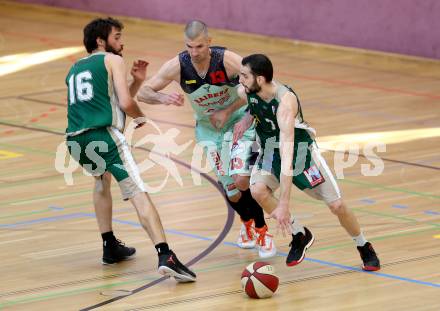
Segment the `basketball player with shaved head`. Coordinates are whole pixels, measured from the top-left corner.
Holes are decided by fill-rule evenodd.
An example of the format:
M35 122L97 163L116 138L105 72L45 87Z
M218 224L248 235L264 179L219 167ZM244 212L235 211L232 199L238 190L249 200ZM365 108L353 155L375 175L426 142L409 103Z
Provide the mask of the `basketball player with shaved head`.
M237 94L238 81L242 57L222 47L210 46L212 40L209 35L207 26L203 21L194 20L187 24L184 31L185 50L162 65L158 72L145 83L139 91L137 99L148 104L157 104L182 106L184 102L183 96L178 93L167 94L160 92L173 81L177 82L185 93L195 113L196 124L195 133L197 143L203 147L231 206L240 216L242 223L237 243L240 248L252 248L257 247L260 258L268 258L276 255L276 248L266 225L262 208L252 197L249 188L249 166L252 161L252 143L255 139L255 127L249 127L238 142L232 143L233 127L245 115L245 100L239 98Z

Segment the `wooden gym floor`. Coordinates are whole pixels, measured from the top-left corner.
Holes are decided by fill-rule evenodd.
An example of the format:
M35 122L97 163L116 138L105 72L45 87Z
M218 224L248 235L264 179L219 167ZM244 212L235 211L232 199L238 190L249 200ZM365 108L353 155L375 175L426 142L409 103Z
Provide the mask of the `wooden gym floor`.
M100 265L101 244L92 205L92 179L78 170L73 174L73 186L66 185L63 175L55 169L56 150L63 140L66 118L64 78L73 61L85 54L81 47L83 26L95 15L65 10L0 2L0 310L145 310L149 309L174 310L346 310L440 310L440 304L440 174L440 62L303 43L240 33L212 30L213 44L226 46L244 56L256 52L268 54L274 62L275 78L294 87L301 98L305 117L317 129L320 145L328 151L323 154L331 167L340 160L343 148L337 142L358 142L362 156L366 142L384 142L387 152L374 151L384 164L384 171L377 176L362 176L361 166L373 163L362 157L352 166L344 169L339 183L347 203L355 212L367 237L373 242L382 262L382 270L374 274L360 271L360 259L352 241L324 205L296 190L292 194L293 210L303 223L313 230L317 240L300 266L289 268L284 263L290 239L277 235L278 256L270 261L275 267L280 278L280 287L273 298L265 300L252 300L243 295L240 284L240 275L245 266L259 258L254 251L239 249L235 244L240 221L228 210L211 174L201 176L200 185L195 185L190 171L193 143L183 151L170 154L182 179L182 186L170 175L164 189L151 195L159 210L170 243L183 261L191 263L198 275L197 283L179 285L172 280L160 278L156 271L157 258L153 246L141 229L133 208L121 199L117 184L113 184L114 230L123 241L137 248L137 258L114 266ZM124 56L128 64L139 57L150 62L150 76L165 61L183 49L182 26L125 18ZM153 122L138 133L137 137L177 129L176 143L181 146L194 139L194 123L190 107L156 107L143 105L143 109ZM165 180L167 171L158 164L143 173L144 180L151 186L159 186ZM148 145L134 151L137 162L149 158ZM176 84L168 90L180 90Z

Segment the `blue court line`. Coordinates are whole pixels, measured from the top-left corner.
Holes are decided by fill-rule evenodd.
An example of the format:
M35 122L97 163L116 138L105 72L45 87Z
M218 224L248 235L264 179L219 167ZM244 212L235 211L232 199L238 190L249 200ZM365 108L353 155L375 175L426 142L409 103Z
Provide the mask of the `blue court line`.
M365 198L360 200L360 201L364 203L371 204L377 203L376 202L376 201L372 199Z
M434 215L440 215L440 212L427 210L428 211L424 211L425 214Z
M201 240L209 241L213 241L214 240L213 238L205 237L198 235L186 233L171 229L165 229L163 230L167 233L184 236L193 238ZM125 224L136 227L142 227L141 224L138 223L133 221L122 220L113 218L113 222L118 223ZM95 214L89 214L89 216L94 217L95 217Z
M52 222L60 220L77 218L81 218L89 215L82 213L72 213L74 214L69 214L56 216L46 217L32 220L19 222L8 224L0 224L0 228L12 228L20 226L29 225L40 223L48 222Z
M394 208L405 209L409 207L405 205L396 204L393 204L392 207Z
M321 260L307 257L304 260L319 264L338 268L353 271L371 274L382 277L387 278L398 280L411 283L433 287L440 288L440 284L416 280L412 279L389 274L378 272L373 272L365 271L360 268L344 265L326 261ZM205 237L198 235L190 234L175 230L164 230L168 233L190 237L202 240L212 240L211 238ZM141 225L136 222L114 219L112 220L119 223L127 224L133 226L140 227ZM236 243L224 241L222 244L230 246L239 247ZM287 253L277 252L276 254L287 258ZM88 215L95 217L94 213Z
M335 263L312 258L307 257L304 260L319 264L357 272L366 273L377 276L406 282L438 288L440 288L440 284L422 281L379 272L370 272L354 267ZM74 213L71 214L49 217L9 224L0 224L0 227L7 228L11 228L19 226L30 225L39 223L50 222L61 220L88 217L96 218L94 213ZM166 229L167 233L179 235L207 241L214 240L211 238L170 229ZM135 227L141 227L140 223L132 221L113 219L114 222L129 225ZM222 244L230 246L239 247L236 243L224 241ZM277 252L277 255L287 257L287 253Z
M330 262L311 258L306 258L303 260L306 260L312 262L339 268L341 269L355 271L359 272L366 273L382 277L387 278L413 283L421 285L431 286L432 287L440 288L440 284L422 281L407 278L389 274L378 272L365 271L360 268L353 267ZM276 253L284 256L288 256L287 255L286 253L278 253L280 252Z
M210 241L215 240L212 238L206 237L198 235L186 233L171 229L166 229L165 232L170 233L177 235L180 235L197 239L201 240Z
M55 206L49 206L49 209L57 211L64 210L64 208L63 207Z

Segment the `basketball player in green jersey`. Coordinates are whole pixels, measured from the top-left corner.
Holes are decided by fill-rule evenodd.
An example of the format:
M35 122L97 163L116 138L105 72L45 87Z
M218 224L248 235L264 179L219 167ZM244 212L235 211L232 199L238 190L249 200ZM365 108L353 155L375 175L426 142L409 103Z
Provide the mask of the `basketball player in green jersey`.
M304 258L306 249L310 247L314 240L313 234L291 217L289 208L291 184L313 197L325 202L330 209L338 218L340 223L356 243L363 262L363 269L369 271L375 271L380 269L379 260L371 244L365 239L355 215L346 205L342 199L337 183L325 161L320 154L314 139L316 131L304 121L299 100L293 90L273 80L273 69L271 61L263 54L255 54L243 58L240 74L240 82L244 88L239 89L240 96L247 97L249 112L235 127L234 140L239 139L244 131L255 122L257 135L261 144L260 154L251 176L251 189L252 195L272 218L276 219L283 233L287 232L292 233L291 247L286 262L289 267L299 264ZM280 194L279 199L274 198L273 193L280 186Z
M252 143L255 139L255 132L253 128L248 129L240 140L232 144L232 133L233 125L243 117L245 108L234 109L245 102L237 96L238 76L241 59L239 55L220 47L210 47L211 40L206 24L200 21L190 21L185 28L185 38L186 50L165 63L156 74L145 83L138 94L138 100L150 104L160 104L182 106L184 101L183 96L177 93L165 94L158 92L174 81L179 83L189 100L195 113L196 123L195 131L197 143L203 145L208 159L225 191L227 199L232 207L240 216L242 223L237 243L240 248L253 248L257 246L260 258L268 258L276 255L276 248L269 233L265 222L263 210L250 194L249 181Z
M127 247L115 238L111 229L112 206L111 187L111 174L117 180L124 200L129 200L135 208L142 226L154 244L159 256L158 271L162 274L172 276L179 282L191 282L196 280L196 275L179 261L174 253L169 249L159 215L156 209L145 190L140 174L127 145L123 132L125 125L125 115L131 116L141 127L144 115L132 97L136 94L146 75L146 62L138 61L132 69L132 74L135 79L129 88L126 78L126 70L121 54L123 47L121 36L122 24L117 20L110 18L105 19L97 18L84 27L84 44L89 56L78 60L70 69L66 78L68 89L68 126L66 130L68 148L71 155L91 174L95 177L94 204L99 228L103 237L103 264L110 264L133 257L135 248Z

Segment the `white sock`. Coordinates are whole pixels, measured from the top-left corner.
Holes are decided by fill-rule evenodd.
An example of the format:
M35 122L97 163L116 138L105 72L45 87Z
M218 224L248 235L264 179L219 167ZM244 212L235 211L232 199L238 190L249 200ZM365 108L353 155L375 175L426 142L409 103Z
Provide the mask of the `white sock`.
M357 236L353 236L352 239L355 241L356 245L361 247L365 245L367 242L367 241L362 232Z
M299 233L301 233L305 234L305 230L304 228L296 218L295 220L293 216L292 215L291 220L292 234L295 235Z

